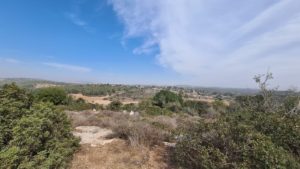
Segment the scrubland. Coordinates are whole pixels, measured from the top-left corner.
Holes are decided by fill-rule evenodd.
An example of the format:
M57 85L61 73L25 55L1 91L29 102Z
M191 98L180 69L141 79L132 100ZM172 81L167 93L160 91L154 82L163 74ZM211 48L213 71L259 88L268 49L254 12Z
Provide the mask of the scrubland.
M260 88L260 92L240 95L219 93L199 92L187 88L131 87L102 85L98 86L92 85L50 85L40 88L23 89L13 84L4 85L0 90L0 168L72 168L77 169L92 168L96 169L113 168L142 168L149 169L172 168L205 169L216 168L220 169L245 168L279 168L296 169L300 168L300 94L295 91L277 91L273 89L269 89L267 83L273 78L271 73L264 76L256 76L255 80ZM99 98L107 97L110 103L104 104L89 101L90 97ZM79 92L88 95L92 92L99 94L85 97L71 97L74 91L77 96ZM124 102L124 98L135 102ZM208 102L200 98L210 98Z

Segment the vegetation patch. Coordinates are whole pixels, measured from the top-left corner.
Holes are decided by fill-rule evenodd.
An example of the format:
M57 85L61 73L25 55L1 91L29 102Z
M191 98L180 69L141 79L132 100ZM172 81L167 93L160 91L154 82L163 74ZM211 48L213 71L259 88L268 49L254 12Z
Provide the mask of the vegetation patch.
M9 85L4 85L0 90L0 164L0 168L6 169L9 168L29 168L27 169L36 168L63 168L67 167L68 163L76 149L77 149L79 140L72 135L71 130L71 124L65 113L60 111L53 106L53 104L47 103L42 103L35 101L32 96L24 90L19 88L14 84Z

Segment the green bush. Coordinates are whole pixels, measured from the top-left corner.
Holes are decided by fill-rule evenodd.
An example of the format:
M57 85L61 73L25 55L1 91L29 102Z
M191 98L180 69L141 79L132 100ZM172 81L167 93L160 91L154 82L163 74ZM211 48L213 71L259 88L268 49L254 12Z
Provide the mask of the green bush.
M176 106L181 106L183 102L182 96L168 90L162 90L156 94L153 98L153 104L156 106L163 108L170 107L175 105Z
M48 88L42 88L37 90L34 95L36 100L44 102L49 102L54 104L55 105L59 105L66 104L67 100L67 95L64 89L56 87L50 87Z
M88 103L84 100L85 99L80 98L76 100L75 101L72 97L68 97L67 102L67 104L63 105L58 105L57 107L61 109L62 110L68 110L77 111L90 110L94 109L98 110L102 110L104 109L103 105Z
M161 108L157 106L148 106L150 107L146 107L144 110L144 113L148 115L154 115L152 116L163 115L171 115L172 113L170 110Z
M271 169L276 168L280 168L295 169L300 167L300 163L288 151L272 142L271 138L255 130L252 126L241 123L237 124L233 121L229 121L225 118L223 118L214 123L205 123L204 121L200 121L194 128L186 133L179 141L176 146L174 153L174 160L181 166L185 168L197 169L206 168L226 169L237 168L267 168Z
M273 95L274 91L266 88L268 79L272 78L272 74L267 74L265 80L261 81L261 76L254 77L261 90L261 94L254 96L237 96L236 103L232 105L227 109L214 121L206 122L202 120L185 132L179 139L174 152L174 160L181 166L185 168L218 168L222 169L241 168L249 168L253 169L260 168L271 169L275 168L286 169L296 169L300 168L300 114L296 113L290 113L297 105L299 101L299 96L288 96L281 101ZM215 109L221 105L213 105Z
M117 111L121 110L123 104L121 103L123 102L117 101L113 101L106 107L110 110Z
M207 113L207 109L211 106L209 104L205 102L197 101L187 100L189 101L185 101L183 105L183 111L191 115L201 115L205 113Z
M130 104L125 104L123 105L123 109L127 111L138 111L138 106L137 105L133 103L128 103Z
M14 84L6 85L0 90L0 144L0 168L6 169L9 168L22 168L26 169L37 168L66 168L69 160L76 149L77 149L79 140L72 135L70 122L65 113L58 110L52 105L49 103L33 103L30 94L19 88Z

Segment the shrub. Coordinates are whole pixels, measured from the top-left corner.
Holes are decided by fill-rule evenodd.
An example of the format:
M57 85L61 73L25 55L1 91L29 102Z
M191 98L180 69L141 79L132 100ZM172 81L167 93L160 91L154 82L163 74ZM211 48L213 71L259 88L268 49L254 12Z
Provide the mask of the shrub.
M173 113L171 112L167 109L164 109L157 106L148 106L150 107L146 107L144 111L146 115L150 115L154 116L159 115L170 115Z
M23 90L13 84L11 85L7 85L0 89L0 117L1 121L0 126L0 168L4 169L9 168L67 168L67 163L78 146L78 140L72 135L70 122L65 113L58 110L52 105L48 103L32 103L29 95Z
M201 115L207 112L207 109L211 106L207 104L209 103L199 101L195 101L189 100L184 102L183 107L184 112L185 112L191 115Z
M179 95L173 92L166 90L162 90L156 94L153 98L153 104L159 107L164 108L168 107L170 104L177 105L182 105L183 101L182 97L180 96L182 95Z
M113 131L120 137L128 140L130 145L133 146L145 146L150 147L159 144L161 144L164 139L166 138L165 133L161 130L147 123L139 121L139 122L130 121L128 122L123 121L123 122L113 128Z
M128 104L123 105L123 109L129 111L138 111L138 106L136 104L132 103Z
M174 153L174 160L181 166L185 168L223 168L225 169L234 168L299 168L300 166L299 162L283 148L273 143L270 138L258 132L251 126L243 124L232 124L225 119L221 119L214 123L205 123L204 121L200 121L197 125L180 139L176 146Z
M76 100L75 101L72 97L68 97L67 104L63 105L56 106L62 109L63 110L70 110L77 111L90 110L94 109L98 110L102 110L104 109L103 105L88 103L84 100L85 99L80 98Z
M298 96L288 97L280 104L277 99L273 96L274 90L267 89L268 84L268 80L273 78L271 73L264 76L256 76L254 80L258 83L262 94L254 96L240 96L236 98L236 104L232 105L227 111L219 116L218 120L208 123L202 120L196 125L185 132L176 145L174 153L174 160L181 166L187 168L255 168L281 168L296 169L300 168L300 132L299 128L300 124L300 115L296 113L290 113L298 103L299 99Z
M32 98L26 91L21 89L13 83L14 84L8 85L4 85L0 91L0 150L9 143L9 142L12 138L12 129L15 125L16 127L17 120L28 114L28 109L31 107L32 103Z
M66 104L67 100L67 95L65 91L61 88L55 87L50 87L48 88L43 88L39 89L35 92L35 96L36 100L44 102L49 102L54 104L55 105L59 105Z
M149 121L140 117L127 115L120 112L112 112L104 111L94 116L92 116L87 119L90 124L105 128L111 128L114 132L113 137L118 137L127 140L131 146L142 146L151 147L169 139L171 134L167 128L161 128ZM88 115L84 115L85 117Z
M122 102L118 101L113 101L106 107L110 110L117 111L121 110L122 106Z

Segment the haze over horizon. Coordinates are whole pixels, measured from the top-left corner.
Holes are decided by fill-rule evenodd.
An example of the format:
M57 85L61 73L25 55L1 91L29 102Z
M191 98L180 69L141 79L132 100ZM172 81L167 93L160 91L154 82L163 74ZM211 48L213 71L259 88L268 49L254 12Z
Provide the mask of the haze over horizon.
M293 86L300 87L300 0L252 0L245 1L223 0L143 0L70 0L62 1L30 0L26 1L14 0L2 0L0 8L0 77L26 77L68 82L84 82L107 83L179 85L250 88L256 87L252 77L257 74L262 74L268 71L273 72L275 78L271 83L283 90Z

